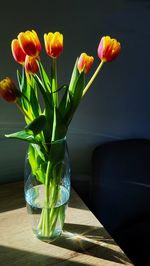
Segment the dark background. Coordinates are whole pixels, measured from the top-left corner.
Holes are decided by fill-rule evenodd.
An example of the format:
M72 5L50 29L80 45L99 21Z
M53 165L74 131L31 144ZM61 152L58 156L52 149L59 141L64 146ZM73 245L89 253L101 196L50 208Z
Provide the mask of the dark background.
M15 0L10 2L6 1L1 2L0 21L0 79L9 76L16 81L16 69L21 67L13 60L11 53L10 44L12 39L16 38L19 32L32 29L36 30L43 45L43 33L51 31L61 31L64 35L64 52L59 59L59 82L69 82L71 73L76 57L82 52L87 52L95 57L95 63L93 68L87 76L88 80L99 62L97 55L97 48L100 38L104 35L109 35L116 38L121 42L122 48L121 54L116 61L106 64L93 85L82 102L73 120L68 133L68 140L70 153L72 162L73 178L79 178L86 179L90 173L90 160L92 151L97 144L106 142L117 139L132 138L150 138L150 37L150 1L112 0L97 0L87 1L83 0L69 1L53 1L49 0L37 1L28 0L24 1ZM25 152L27 147L25 143L9 140L3 137L4 133L14 132L21 129L24 124L24 119L14 104L8 104L0 99L0 182L5 182L23 179L23 169ZM50 65L50 59L45 55L44 48L41 57L48 72Z

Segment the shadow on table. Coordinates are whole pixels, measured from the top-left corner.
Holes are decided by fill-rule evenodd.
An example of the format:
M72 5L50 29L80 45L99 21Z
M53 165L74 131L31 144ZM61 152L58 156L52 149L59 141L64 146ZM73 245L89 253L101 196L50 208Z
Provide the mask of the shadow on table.
M44 265L48 266L53 265L58 265L56 264L63 266L69 265L74 266L80 265L83 266L87 266L87 264L85 263L79 262L75 262L70 259L70 260L66 258L54 257L41 254L27 251L15 249L16 248L12 248L1 246L0 247L0 260L1 258L0 265L3 266L24 266L28 265L33 266L44 266Z
M0 212L3 212L12 210L20 208L25 207L24 193L23 182L18 182L16 183L12 183L1 185L0 190Z
M125 263L130 261L128 259L121 251L116 251L115 248L117 245L105 230L102 226L102 228L84 225L75 224L71 224L67 223L69 224L65 224L64 231L61 237L57 240L51 244L55 245L74 251L85 254L102 259L111 261L123 264L127 264Z

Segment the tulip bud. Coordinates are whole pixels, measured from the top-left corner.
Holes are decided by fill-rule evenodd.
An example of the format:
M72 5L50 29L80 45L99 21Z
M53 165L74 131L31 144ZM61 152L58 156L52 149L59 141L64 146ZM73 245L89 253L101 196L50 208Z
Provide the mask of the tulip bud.
M85 73L87 73L91 68L93 64L94 60L95 59L91 56L89 56L85 53L82 53L79 58L77 66L80 73L84 70Z
M16 88L15 83L9 78L7 77L1 81L0 82L0 97L1 97L5 100L9 102L15 102L21 95L20 91Z
M37 57L38 56L40 51L41 51L41 45L38 37L36 32L33 29L32 31L28 31L19 33L18 38L19 43L22 49L26 55L33 56Z
M44 38L45 48L47 53L50 57L55 58L57 57L62 53L63 49L63 35L61 33L57 32L54 33L50 32L48 34L44 34Z
M13 56L16 62L17 62L21 64L22 64L24 63L26 54L24 52L21 48L18 40L16 39L14 39L11 44L11 48Z
M114 60L119 54L121 49L121 46L119 42L115 39L113 39L108 36L103 36L101 40L98 47L98 56L102 61L107 62Z
M39 68L38 69L38 65L35 58L27 55L25 59L25 66L24 64L25 70L27 73L30 73L32 74L38 72Z

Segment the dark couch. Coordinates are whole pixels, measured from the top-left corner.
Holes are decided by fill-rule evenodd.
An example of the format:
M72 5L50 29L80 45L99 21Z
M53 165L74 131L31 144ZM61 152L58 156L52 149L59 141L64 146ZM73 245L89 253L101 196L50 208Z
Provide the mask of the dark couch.
M129 139L127 140L122 140L100 145L94 150L92 158L92 173L91 188L92 210L97 217L135 265L140 266L150 266L150 187L150 140L144 139Z

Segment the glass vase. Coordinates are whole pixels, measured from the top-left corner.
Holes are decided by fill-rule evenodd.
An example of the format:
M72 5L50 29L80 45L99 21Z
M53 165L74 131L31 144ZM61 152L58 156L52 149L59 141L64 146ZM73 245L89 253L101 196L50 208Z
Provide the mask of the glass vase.
M70 195L70 163L66 139L64 138L47 144L45 143L40 145L34 144L30 144L28 150L26 158L25 169L25 183L24 188L27 210L31 220L32 229L37 238L49 242L54 240L60 236L62 232L65 219L65 215Z

